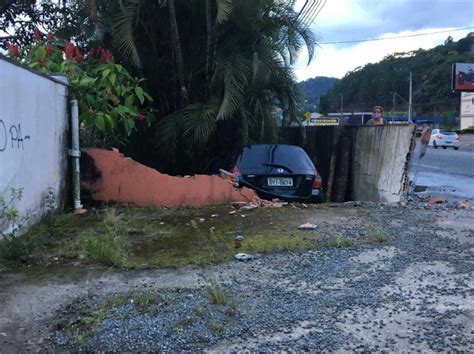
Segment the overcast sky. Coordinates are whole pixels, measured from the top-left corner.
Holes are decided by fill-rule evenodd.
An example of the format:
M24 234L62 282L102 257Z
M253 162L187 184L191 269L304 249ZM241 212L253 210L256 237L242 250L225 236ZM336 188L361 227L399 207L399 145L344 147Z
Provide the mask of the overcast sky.
M326 4L317 17L311 27L320 43L328 42L378 38L383 38L449 30L466 27L474 27L474 0L327 0ZM321 44L316 50L316 55L311 64L307 66L307 53L302 52L298 61L295 66L295 70L298 80L303 80L317 76L329 76L341 78L349 71L366 64L381 61L386 55L398 52L405 52L422 48L427 49L443 43L450 34L456 40L464 37L470 32L474 32L474 28L469 30L457 31L417 37L348 44ZM296 7L302 6L306 0L298 0Z

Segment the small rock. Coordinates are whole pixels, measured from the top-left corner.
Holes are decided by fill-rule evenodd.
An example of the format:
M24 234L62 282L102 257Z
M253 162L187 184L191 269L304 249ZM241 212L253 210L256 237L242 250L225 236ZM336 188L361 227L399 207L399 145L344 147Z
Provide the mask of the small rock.
M219 214L213 214L212 213L211 218L215 218L219 217Z
M252 255L245 253L238 253L234 255L234 257L235 259L241 261L249 261L253 259L254 257Z
M306 223L301 225L297 228L300 230L315 230L317 227L317 225L309 223Z
M243 241L244 240L244 236L242 235L237 235L235 238L236 241Z
M245 205L241 207L238 209L241 211L250 211L256 209L256 206L249 205Z
M199 221L200 222L202 223L206 220L204 218L200 218Z

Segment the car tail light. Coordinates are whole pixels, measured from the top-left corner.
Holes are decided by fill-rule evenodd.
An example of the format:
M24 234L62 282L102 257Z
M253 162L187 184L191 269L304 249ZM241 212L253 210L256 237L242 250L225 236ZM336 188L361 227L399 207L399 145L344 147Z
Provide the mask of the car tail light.
M455 137L455 140L458 140L459 142L460 138L458 135Z
M234 166L233 168L232 166L231 173L237 176L242 176L242 173L241 172L237 166Z
M444 136L442 134L438 134L437 133L436 138L440 139Z
M322 187L322 180L318 173L316 171L316 174L312 184L312 189L321 189Z

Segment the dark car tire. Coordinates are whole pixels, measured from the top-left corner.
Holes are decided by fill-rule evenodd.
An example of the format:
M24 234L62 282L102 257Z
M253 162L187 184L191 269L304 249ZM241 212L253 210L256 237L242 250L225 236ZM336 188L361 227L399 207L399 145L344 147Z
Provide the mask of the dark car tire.
M447 149L447 147L446 146L442 146L443 149Z
M458 147L454 147L453 146L454 150L458 150L460 148Z
M433 148L436 149L438 148L438 146L436 142L437 141L433 141Z

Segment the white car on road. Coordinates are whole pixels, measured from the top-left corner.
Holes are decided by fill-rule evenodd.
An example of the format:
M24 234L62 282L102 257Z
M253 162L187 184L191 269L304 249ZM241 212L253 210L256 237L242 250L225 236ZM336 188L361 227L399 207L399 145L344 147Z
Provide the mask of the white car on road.
M459 150L459 143L460 139L459 135L455 132L446 130L438 129L433 129L431 133L430 141L429 142L429 146L433 146L435 149L439 147L446 149L447 147L451 147L455 150Z

